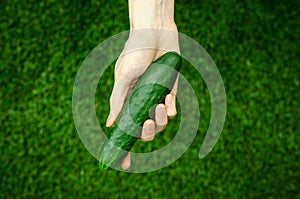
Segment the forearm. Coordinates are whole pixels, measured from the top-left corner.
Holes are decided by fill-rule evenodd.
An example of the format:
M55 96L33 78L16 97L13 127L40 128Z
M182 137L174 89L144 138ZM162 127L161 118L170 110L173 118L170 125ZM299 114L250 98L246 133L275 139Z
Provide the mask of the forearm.
M172 29L176 28L176 26L174 20L174 0L128 0L129 8L130 29L147 28L159 28Z

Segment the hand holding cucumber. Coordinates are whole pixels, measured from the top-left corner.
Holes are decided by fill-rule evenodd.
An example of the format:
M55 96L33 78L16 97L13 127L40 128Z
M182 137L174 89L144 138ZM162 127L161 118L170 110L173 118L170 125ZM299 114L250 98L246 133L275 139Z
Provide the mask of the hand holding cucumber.
M107 127L113 127L117 118L122 110L123 106L135 85L139 79L147 69L149 65L169 51L176 51L179 55L179 44L177 34L172 34L173 36L163 38L158 34L152 33L150 29L146 34L135 34L134 30L137 30L143 28L158 28L167 29L177 33L177 28L174 19L169 21L165 19L173 19L174 1L163 0L164 4L158 5L156 0L144 1L129 0L129 4L130 20L132 33L126 43L123 51L116 62L115 69L115 80L113 90L110 99L110 112L106 124ZM176 114L175 96L177 89L178 80L177 78L170 93L166 95L162 103L158 104L155 108L154 117L144 121L139 139L146 142L153 140L155 136L155 132L160 132L164 130L168 122L168 118L173 118ZM151 42L150 46L164 46L165 49L154 48L148 49L141 49L133 51L130 51L130 47L136 43L147 46ZM130 153L129 152L121 162L121 167L127 170L130 166ZM153 14L153 10L159 11L163 10L168 15L164 17L159 13ZM162 41L164 44L160 45Z
M150 50L146 50L136 51L125 55L121 55L118 60L116 64L115 75L115 82L114 86L113 91L110 98L110 113L107 120L106 127L112 127L123 106L128 94L130 93L132 88L140 77L151 63L155 60L157 56L161 56L162 52L158 52L152 49ZM175 96L177 88L177 80L171 92L171 93L167 95L164 102L156 106L155 111L155 117L144 122L140 140L143 141L149 141L153 140L155 133L164 130L168 122L168 117L171 118L176 115ZM122 162L121 167L126 170L130 165L130 154L128 154Z

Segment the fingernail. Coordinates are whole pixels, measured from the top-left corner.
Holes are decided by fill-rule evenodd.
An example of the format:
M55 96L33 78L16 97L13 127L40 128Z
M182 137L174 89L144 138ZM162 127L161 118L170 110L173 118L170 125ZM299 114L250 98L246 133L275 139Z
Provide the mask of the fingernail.
M111 124L111 117L112 117L110 113L109 115L106 122L106 126L109 127Z
M159 107L158 110L158 116L161 117L163 116L165 109L164 107Z
M127 154L127 155L123 160L121 164L122 169L127 170L130 166L131 162L130 164L131 160L130 162L130 153Z
M154 129L152 128L154 127L150 126L146 128L146 133L148 134L152 133Z
M154 132L154 125L150 125L145 128L147 129L145 129L147 134L150 134Z

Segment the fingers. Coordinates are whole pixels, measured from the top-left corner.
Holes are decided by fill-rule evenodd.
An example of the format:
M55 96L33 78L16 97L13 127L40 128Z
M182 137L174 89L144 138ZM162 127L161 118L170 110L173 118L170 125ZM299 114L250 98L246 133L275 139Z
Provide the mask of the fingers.
M155 125L154 121L149 119L144 122L143 127L142 134L140 139L145 142L153 140L155 135ZM130 152L129 152L126 157L122 160L121 164L121 168L125 170L129 168L131 164L130 156Z
M170 93L170 94L167 95L165 99L165 103L167 111L167 114L170 119L174 118L175 117L177 113L176 108L176 96L178 85L178 83L179 75L178 75L175 82L173 87Z
M156 106L155 111L155 123L154 121L150 119L145 121L143 125L143 127L140 140L145 142L153 140L155 135L155 132L159 132L163 131L166 127L168 123L168 116L167 109L167 105L161 104L160 104ZM172 116L174 117L176 114L176 109L175 102L173 101L171 101L170 111ZM168 95L171 100L174 100L172 95ZM174 107L173 105L174 103Z
M155 133L155 124L153 120L149 119L144 122L142 131L140 140L145 142L150 141L152 141L154 139Z
M155 132L160 132L164 130L167 125L168 122L167 105L162 104L158 104L155 110L155 123L153 120L149 119L144 122L140 140L144 142L152 141L153 140L155 136ZM121 164L121 168L125 170L129 168L131 164L130 156L130 152L129 152L126 157L122 160ZM170 96L170 97L173 101L172 95L169 94L167 97ZM176 113L176 107L175 109L175 115Z
M155 123L154 121L150 119L145 121L143 125L143 127L140 140L145 142L153 140L155 136L155 132L160 132L164 130L167 125L168 121L168 119L166 107L164 104L158 104L155 110Z
M168 121L168 115L169 117L168 111L168 106L166 102L166 105L162 104L157 105L155 109L155 123L153 120L149 119L144 122L143 126L140 140L144 142L152 141L153 140L155 136L155 132L160 132L164 130L167 125ZM174 116L176 115L175 96L171 94L170 94L166 96L166 101L170 102L170 106L169 110L172 114L170 115ZM127 156L122 160L121 164L121 168L125 170L129 168L131 164L130 156L130 152L128 152Z
M168 94L165 99L165 102L167 114L169 118L174 118L177 113L176 108L176 100L175 102L176 98L175 95L171 94Z
M130 152L129 152L126 157L122 160L121 164L121 168L125 170L129 168L131 164L130 157Z
M166 106L164 104L160 104L156 106L155 113L155 118L156 132L160 132L164 130L167 125L168 121L167 114Z

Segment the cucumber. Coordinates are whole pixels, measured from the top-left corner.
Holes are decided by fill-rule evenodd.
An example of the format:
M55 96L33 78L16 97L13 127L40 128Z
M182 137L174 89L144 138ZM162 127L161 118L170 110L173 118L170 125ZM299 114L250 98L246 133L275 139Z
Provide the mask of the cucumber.
M163 102L166 95L170 93L170 89L174 84L181 66L182 62L181 56L174 52L168 52L151 64L137 82L127 99L115 123L109 131L107 142L104 143L100 152L99 167L103 170L108 170L112 167L118 165L123 159L134 145L141 133L143 123L150 117L150 113L155 105Z

